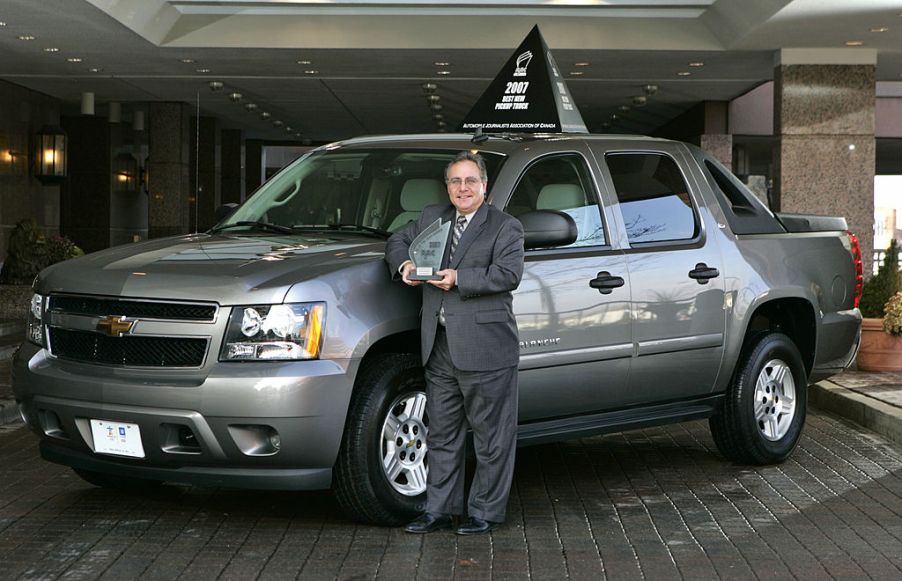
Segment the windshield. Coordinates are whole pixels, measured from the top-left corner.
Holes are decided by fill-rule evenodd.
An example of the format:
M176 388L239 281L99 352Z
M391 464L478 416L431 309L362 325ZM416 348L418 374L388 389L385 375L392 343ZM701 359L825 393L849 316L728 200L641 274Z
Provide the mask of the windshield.
M367 150L317 150L299 159L277 174L231 215L217 226L214 231L225 229L279 229L340 228L394 232L417 218L424 207L433 204L450 202L444 182L444 168L458 154L458 150L380 149ZM502 156L495 154L484 154L490 183L501 164Z

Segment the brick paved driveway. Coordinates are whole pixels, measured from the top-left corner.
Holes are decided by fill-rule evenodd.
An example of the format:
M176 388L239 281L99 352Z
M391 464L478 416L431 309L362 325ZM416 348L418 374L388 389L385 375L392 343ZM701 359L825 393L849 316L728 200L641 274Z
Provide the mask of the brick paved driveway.
M800 447L784 465L760 468L731 465L717 457L705 423L696 422L520 450L508 525L489 536L460 538L447 531L419 537L393 529L354 525L343 518L328 493L269 493L169 486L151 496L139 496L91 488L68 470L39 460L34 437L23 428L0 428L0 578L210 578L445 578L449 577L562 579L777 578L902 578L902 449L833 416L811 413Z

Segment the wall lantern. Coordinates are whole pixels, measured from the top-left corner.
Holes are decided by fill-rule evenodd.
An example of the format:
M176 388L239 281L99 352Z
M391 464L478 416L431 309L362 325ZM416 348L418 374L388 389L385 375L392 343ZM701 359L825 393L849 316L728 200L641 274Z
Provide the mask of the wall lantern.
M67 167L67 135L60 127L44 126L35 136L35 149L34 153L35 167L35 176L43 185L59 183L66 177Z
M138 162L130 153L120 153L113 159L113 190L119 192L131 192L136 190L138 175Z

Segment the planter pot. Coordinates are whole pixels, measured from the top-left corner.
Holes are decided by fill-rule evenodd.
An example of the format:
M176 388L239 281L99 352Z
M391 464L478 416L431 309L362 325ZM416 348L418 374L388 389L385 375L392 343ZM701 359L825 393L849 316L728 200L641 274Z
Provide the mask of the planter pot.
M24 325L29 307L30 301L32 294L32 290L30 285L5 285L0 285L0 320L10 320L19 321Z
M887 334L883 329L882 318L866 318L862 320L861 335L861 345L856 361L858 369L866 371L895 372L902 371L902 336L895 336Z

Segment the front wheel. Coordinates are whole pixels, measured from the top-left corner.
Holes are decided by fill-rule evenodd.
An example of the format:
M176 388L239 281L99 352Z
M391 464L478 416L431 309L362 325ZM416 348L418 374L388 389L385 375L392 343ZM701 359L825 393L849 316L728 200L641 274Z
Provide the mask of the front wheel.
M374 524L394 526L404 523L423 511L426 495L428 419L425 410L426 405L425 380L417 357L407 354L386 354L369 361L360 373L353 394L341 447L335 468L335 495L342 509L353 519Z
M708 421L716 446L724 456L735 462L761 465L781 462L787 458L797 444L805 421L807 400L807 376L799 351L788 336L776 332L766 332L751 338L749 344L745 346L733 380L728 390L721 410Z

